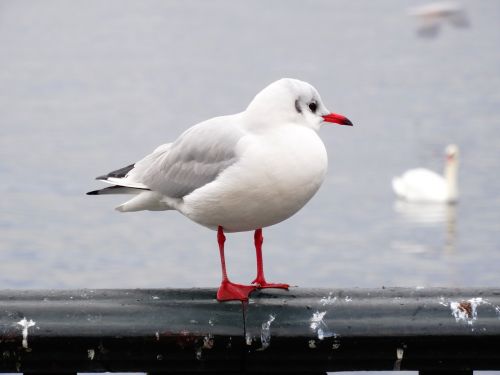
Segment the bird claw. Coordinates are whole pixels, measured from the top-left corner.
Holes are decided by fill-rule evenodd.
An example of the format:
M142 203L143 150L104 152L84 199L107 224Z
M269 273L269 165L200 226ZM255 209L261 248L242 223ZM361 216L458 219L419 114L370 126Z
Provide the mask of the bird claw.
M256 291L257 287L253 285L244 285L233 283L229 281L222 281L222 282L217 293L217 300L220 301L231 301L229 300L247 301L251 292Z

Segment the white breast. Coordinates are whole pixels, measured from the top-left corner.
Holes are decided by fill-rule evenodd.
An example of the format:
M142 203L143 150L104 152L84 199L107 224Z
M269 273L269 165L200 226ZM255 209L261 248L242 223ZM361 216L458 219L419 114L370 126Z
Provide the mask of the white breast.
M214 181L186 196L179 210L191 219L203 225L214 229L221 224L227 232L246 231L273 225L286 219L301 209L317 191L324 179L327 167L327 156L325 148L315 131L299 125L273 129L261 134L254 134L244 137L237 146L241 156L238 162L227 169Z

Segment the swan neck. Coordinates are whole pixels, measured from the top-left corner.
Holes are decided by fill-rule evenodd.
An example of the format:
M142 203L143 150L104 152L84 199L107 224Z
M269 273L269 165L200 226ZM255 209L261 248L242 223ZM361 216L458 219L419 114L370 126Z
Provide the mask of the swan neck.
M444 176L446 181L448 192L449 201L456 201L458 198L458 160L451 160L446 163L444 172Z

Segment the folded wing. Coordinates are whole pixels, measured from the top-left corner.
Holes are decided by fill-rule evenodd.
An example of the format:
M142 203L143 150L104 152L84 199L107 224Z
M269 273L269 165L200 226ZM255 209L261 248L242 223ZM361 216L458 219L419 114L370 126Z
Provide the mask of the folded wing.
M131 193L135 190L139 193L151 192L156 194L146 194L149 198L153 196L160 200L162 196L177 199L181 199L195 190L215 180L220 173L238 160L236 145L245 133L226 116L201 123L189 129L180 136L175 142L162 145L141 160L97 178L97 179L125 189L101 189L87 194Z

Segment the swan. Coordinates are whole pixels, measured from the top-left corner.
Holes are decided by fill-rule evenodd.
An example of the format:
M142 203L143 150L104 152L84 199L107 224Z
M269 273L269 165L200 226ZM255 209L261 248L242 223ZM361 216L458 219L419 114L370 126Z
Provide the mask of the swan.
M392 181L392 187L397 196L401 199L412 202L426 202L445 203L452 204L457 202L459 194L457 180L458 174L459 154L459 150L457 145L452 144L447 146L445 151L446 157L444 171L444 175L440 175L433 171L423 168L412 169L407 171L398 177L394 177Z

